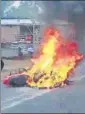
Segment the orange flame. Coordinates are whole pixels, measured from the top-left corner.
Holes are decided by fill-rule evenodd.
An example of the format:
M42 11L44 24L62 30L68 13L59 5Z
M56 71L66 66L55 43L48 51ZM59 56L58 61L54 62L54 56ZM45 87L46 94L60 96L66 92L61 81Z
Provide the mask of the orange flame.
M83 59L83 55L79 54L78 51L77 43L64 40L61 36L59 31L54 28L49 28L45 31L44 38L44 44L40 51L41 51L39 57L35 60L35 64L34 65L31 69L26 72L26 74L30 75L30 78L28 78L27 82L29 86L41 88L44 87L54 87L55 85L63 82L67 79L70 72L73 71L73 70L77 64L79 60Z

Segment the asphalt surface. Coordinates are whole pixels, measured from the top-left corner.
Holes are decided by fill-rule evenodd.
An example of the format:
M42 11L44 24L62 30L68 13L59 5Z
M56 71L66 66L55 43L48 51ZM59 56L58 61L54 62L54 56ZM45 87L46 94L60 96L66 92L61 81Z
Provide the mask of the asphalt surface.
M83 60L83 62L75 71L74 75L76 75L70 79L75 81L76 82L72 85L68 86L64 88L58 88L50 90L39 90L35 88L25 88L27 87L19 88L8 88L1 84L1 112L4 113L41 113L39 112L46 113L79 113L85 113L85 63Z

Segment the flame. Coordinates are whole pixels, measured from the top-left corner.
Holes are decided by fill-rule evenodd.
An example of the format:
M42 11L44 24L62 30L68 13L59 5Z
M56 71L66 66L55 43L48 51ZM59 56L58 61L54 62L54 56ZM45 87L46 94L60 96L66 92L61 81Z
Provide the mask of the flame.
M83 55L79 54L78 51L77 43L75 42L67 41L62 38L59 31L57 29L53 28L49 28L45 31L44 38L44 44L42 48L41 46L40 54L34 62L35 63L31 69L26 72L26 73L31 77L27 79L27 83L29 86L41 88L45 87L49 88L50 87L54 87L58 84L63 84L63 82L67 79L68 79L69 74L72 70L73 71L77 64L79 60L83 59Z

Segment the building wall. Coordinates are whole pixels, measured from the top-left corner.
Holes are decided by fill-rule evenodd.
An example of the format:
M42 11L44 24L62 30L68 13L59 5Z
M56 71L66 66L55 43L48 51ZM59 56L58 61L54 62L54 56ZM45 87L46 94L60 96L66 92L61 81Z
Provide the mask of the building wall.
M16 40L16 35L20 34L20 27L18 26L2 26L1 29L1 42L11 42Z

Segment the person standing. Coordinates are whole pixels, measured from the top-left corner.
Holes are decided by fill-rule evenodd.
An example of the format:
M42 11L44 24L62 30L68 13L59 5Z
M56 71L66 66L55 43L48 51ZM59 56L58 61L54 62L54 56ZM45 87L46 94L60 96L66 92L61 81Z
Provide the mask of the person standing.
M33 46L29 46L28 49L28 54L31 56L29 57L33 57L33 55L34 51Z
M1 72L3 70L4 66L4 62L1 58Z
M18 50L18 55L21 60L23 56L23 55L21 47L19 47Z

